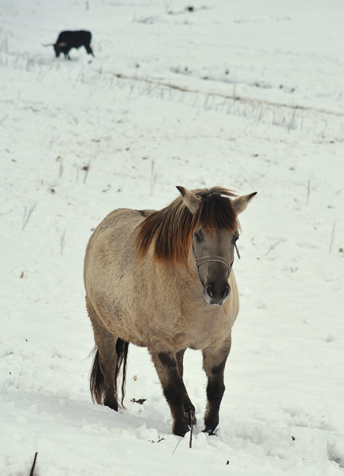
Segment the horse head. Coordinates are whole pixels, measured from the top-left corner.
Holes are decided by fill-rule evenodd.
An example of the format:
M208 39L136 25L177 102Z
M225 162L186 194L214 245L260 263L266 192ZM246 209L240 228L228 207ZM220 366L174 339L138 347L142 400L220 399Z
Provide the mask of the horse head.
M236 243L239 237L239 224L237 217L246 207L256 193L232 199L228 195L224 196L218 193L218 198L214 201L215 191L212 197L208 194L202 200L202 195L198 196L193 192L181 187L177 187L181 194L184 203L194 217L197 217L192 239L192 249L193 265L203 287L204 298L207 304L219 306L224 304L230 294L229 278L234 260L235 249L238 252Z

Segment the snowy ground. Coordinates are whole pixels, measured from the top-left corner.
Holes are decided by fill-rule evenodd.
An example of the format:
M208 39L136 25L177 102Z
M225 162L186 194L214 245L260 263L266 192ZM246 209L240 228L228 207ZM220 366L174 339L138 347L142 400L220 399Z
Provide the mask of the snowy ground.
M338 476L344 473L344 251L344 97L343 82L344 6L341 0L316 1L226 0L187 3L177 0L93 0L85 1L0 0L0 166L1 170L0 395L0 475L29 475L34 453L39 452L35 474L42 476L69 475L135 476L142 475L253 475ZM234 342L226 370L226 388L217 436L207 436L201 431L205 399L205 382L199 353L187 351L185 380L200 421L190 450L187 436L182 440L171 434L171 418L154 369L145 350L130 347L125 411L115 412L91 403L88 385L93 335L84 304L82 273L84 251L92 229L115 207L161 208L177 196L175 184L193 188L221 185L242 193L259 192L241 219L243 234L240 240L241 261L234 264L241 297L241 311L234 329ZM91 29L95 59L81 50L71 50L72 60L55 59L52 48L43 48L40 44L54 41L61 29ZM145 398L143 406L130 400Z

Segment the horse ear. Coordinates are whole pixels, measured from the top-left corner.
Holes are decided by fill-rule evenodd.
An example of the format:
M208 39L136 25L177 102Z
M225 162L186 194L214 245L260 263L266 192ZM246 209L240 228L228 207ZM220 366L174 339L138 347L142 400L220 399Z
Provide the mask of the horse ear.
M238 215L244 211L249 203L257 193L258 192L255 192L248 195L238 197L237 199L232 200L232 205L236 214L237 215Z
M195 215L199 209L199 208L201 204L202 200L199 198L192 192L181 186L177 186L176 188L178 189L181 194L185 205L193 215Z

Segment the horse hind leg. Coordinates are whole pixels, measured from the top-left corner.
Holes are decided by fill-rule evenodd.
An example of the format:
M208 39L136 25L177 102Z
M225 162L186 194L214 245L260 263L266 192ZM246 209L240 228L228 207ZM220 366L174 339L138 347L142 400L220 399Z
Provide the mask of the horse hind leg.
M96 403L105 405L118 412L117 379L122 362L123 364L123 376L122 395L124 395L125 373L128 348L128 343L117 337L107 330L100 320L89 300L86 297L87 309L93 327L96 346L96 351L93 363L90 379L90 388L92 399Z
M102 355L98 348L96 348L96 352L92 368L90 379L90 388L92 399L96 403L105 405L118 412L118 405L117 394L115 386L114 371L116 364L116 358L112 355L108 359L108 355L104 357L104 349L102 349Z

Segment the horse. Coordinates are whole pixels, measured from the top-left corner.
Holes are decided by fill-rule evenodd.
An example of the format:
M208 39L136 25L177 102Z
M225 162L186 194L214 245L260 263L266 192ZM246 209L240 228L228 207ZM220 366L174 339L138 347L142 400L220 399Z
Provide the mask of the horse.
M191 190L178 186L179 196L162 210L137 210L121 208L111 212L95 229L87 245L84 263L84 279L87 311L92 324L95 342L95 353L90 378L90 389L93 402L107 406L116 411L123 406L128 349L129 343L147 348L155 367L173 419L173 433L183 437L196 422L195 411L183 381L183 357L187 348L203 351L203 368L207 376L205 424L205 432L213 435L218 425L220 404L225 390L224 379L225 366L231 347L231 330L239 311L238 289L233 269L234 253L241 228L237 217L245 209L257 192L240 197L224 187ZM120 403L118 395L118 378L122 368L122 397Z

